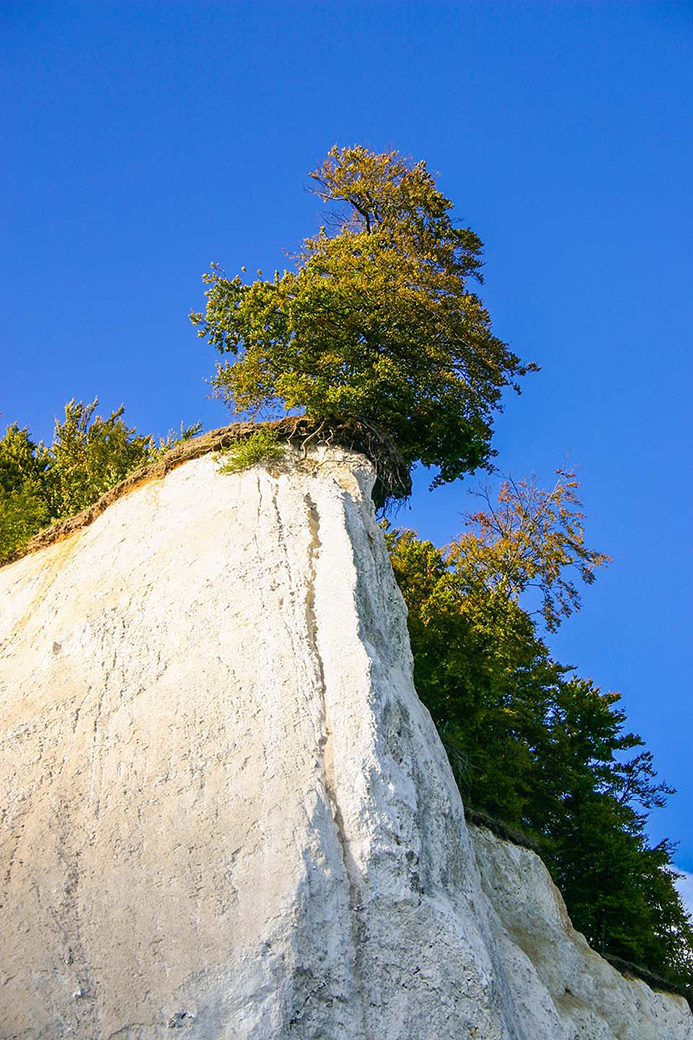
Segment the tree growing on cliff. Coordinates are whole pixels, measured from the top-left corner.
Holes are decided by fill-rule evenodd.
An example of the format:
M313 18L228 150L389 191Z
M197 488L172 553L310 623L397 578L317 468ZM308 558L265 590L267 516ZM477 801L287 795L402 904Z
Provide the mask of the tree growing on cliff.
M50 446L34 442L27 430L11 423L0 443L0 563L26 544L35 533L55 520L70 517L88 506L138 467L154 460L166 451L199 432L200 424L181 429L179 435L171 433L157 444L151 436L138 434L124 422L122 406L105 418L96 414L98 398L87 404L73 399L65 405L65 419L55 421L53 441Z
M236 413L266 414L296 410L327 424L353 420L389 435L409 466L417 461L439 468L433 484L451 481L490 462L493 413L500 408L502 393L530 369L492 332L489 315L471 285L481 281L481 241L471 229L456 227L451 217L452 203L438 189L423 160L415 163L394 152L376 154L361 146L334 148L311 175L314 194L334 207L330 228L304 240L293 270L248 283L239 275L228 279L215 264L204 279L208 286L205 314L192 312L191 321L222 355L213 385Z
M16 423L9 426L0 442L0 564L11 551L27 542L38 530L50 522L51 518L47 487L48 453L44 446L33 441L26 429L21 429Z
M543 490L532 480L504 480L495 503L488 492L481 492L486 507L466 515L467 529L442 550L406 531L387 535L394 572L407 603L417 689L436 719L456 740L463 759L469 763L473 786L465 795L511 824L522 824L529 803L537 797L536 782L540 760L550 749L542 745L546 719L555 712L555 693L564 680L565 670L551 661L547 647L537 631L536 616L552 631L580 602L573 575L576 570L586 584L594 580L595 569L608 563L608 556L586 546L576 473L559 469L552 488Z
M538 607L531 613L540 616L548 631L554 632L563 620L580 607L580 596L573 575L577 575L584 584L591 584L599 567L611 562L611 557L585 546L583 522L585 518L578 495L579 483L574 470L557 469L553 487L547 490L539 487L534 478L517 480L509 476L501 483L495 503L488 488L470 492L482 500L482 508L465 514L466 530L447 548L447 560L464 578L468 590L490 603L496 601L519 604L524 596L533 594Z
M96 413L98 398L87 404L73 399L65 405L65 418L61 421L56 420L53 441L50 448L47 481L52 516L59 518L72 516L83 509L120 481L131 471L149 460L153 446L152 437L139 435L123 421L124 406L120 407L104 419Z

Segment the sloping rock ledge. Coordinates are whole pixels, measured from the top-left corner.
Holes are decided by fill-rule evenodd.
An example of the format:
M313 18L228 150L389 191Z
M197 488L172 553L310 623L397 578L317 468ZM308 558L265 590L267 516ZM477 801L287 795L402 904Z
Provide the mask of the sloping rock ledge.
M273 430L281 440L305 453L310 445L336 447L365 454L374 467L375 475L371 495L376 505L381 505L388 497L405 498L410 495L412 486L409 469L392 441L379 431L358 421L326 423L300 416L259 423L252 421L227 425L182 442L154 462L138 468L85 509L73 516L56 522L41 530L24 546L15 550L0 562L1 567L58 541L70 534L89 525L117 500L148 481L159 480L184 463L214 452L222 451L264 429Z

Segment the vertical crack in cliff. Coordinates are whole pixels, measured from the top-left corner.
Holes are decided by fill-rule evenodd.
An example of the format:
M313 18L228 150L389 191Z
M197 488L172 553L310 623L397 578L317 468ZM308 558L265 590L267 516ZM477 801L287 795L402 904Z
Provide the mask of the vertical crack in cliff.
M316 605L317 564L321 554L320 520L317 505L308 492L304 496L310 541L307 548L308 565L305 571L301 568L298 582L294 581L292 560L285 534L285 527L278 499L280 486L275 482L271 482L270 500L276 525L277 541L286 568L292 594L302 591L303 597L296 596L296 604L302 601L305 623L305 639L309 655L315 666L320 697L322 735L318 735L321 752L325 790L334 823L346 880L348 924L353 952L353 976L356 986L357 1013L362 1040L372 1040L366 1024L365 991L362 948L364 927L360 917L360 898L359 871L350 849L343 814L338 796L335 776L332 729L328 702L327 683L318 637L318 609ZM309 996L308 1001L324 988L319 985ZM262 483L258 480L258 493L262 498ZM296 648L296 653L303 653L305 646ZM299 1021L304 1012L300 1011L295 1021Z
M317 505L309 493L304 496L311 539L309 549L309 564L305 604L308 637L311 650L316 662L321 687L324 724L323 764L326 789L331 806L349 890L349 922L354 952L354 970L359 1000L359 1011L363 1036L369 1038L366 1019L363 957L364 925L361 916L360 880L359 871L351 851L339 797L335 774L333 734L331 723L325 671L319 645L316 600L317 563L321 553L320 520Z

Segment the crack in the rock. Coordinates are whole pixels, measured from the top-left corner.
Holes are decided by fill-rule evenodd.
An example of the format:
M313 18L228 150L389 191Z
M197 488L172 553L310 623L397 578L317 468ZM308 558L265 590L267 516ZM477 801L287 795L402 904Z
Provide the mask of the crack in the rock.
M320 533L320 519L317 505L308 492L304 497L311 539L309 550L309 565L305 603L308 639L317 666L322 695L325 741L323 748L323 765L326 789L331 805L349 889L349 919L354 951L354 970L358 993L362 1032L365 1039L369 1037L366 1019L363 960L364 923L360 915L363 906L360 896L359 871L351 851L337 789L335 777L333 737L328 703L327 686L322 658L319 647L316 602L316 580L317 564L322 548Z

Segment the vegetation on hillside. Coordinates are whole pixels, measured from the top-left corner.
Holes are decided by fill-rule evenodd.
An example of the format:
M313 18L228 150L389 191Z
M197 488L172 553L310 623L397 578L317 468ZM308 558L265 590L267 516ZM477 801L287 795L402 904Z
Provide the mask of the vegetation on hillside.
M459 537L442 549L406 530L385 532L393 566L407 604L417 690L436 720L466 804L532 836L566 899L573 921L598 950L642 965L676 983L693 984L693 928L675 888L671 842L650 845L645 830L648 814L674 792L658 779L641 737L628 731L619 694L604 692L553 659L545 639L581 604L577 581L590 584L608 557L586 547L574 472L561 471L548 492L531 481L505 481L496 502L487 494ZM423 162L413 163L392 152L377 155L362 147L334 148L311 176L317 196L338 207L330 228L304 240L293 271L248 283L239 275L228 279L216 265L207 276L207 311L191 315L194 323L221 354L213 386L238 414L304 413L316 431L353 424L368 433L359 446L379 459L377 445L394 446L406 472L417 461L435 468L434 486L491 464L492 423L504 390L529 370L491 331L489 316L470 284L480 280L481 242L471 230L453 225L450 201L440 193ZM33 441L27 430L11 424L0 444L0 562L12 557L41 527L84 509L131 472L197 432L194 426L158 444L125 425L122 407L104 419L95 414L97 403L69 402L49 447ZM260 429L226 455L225 466L232 471L281 452L275 433ZM380 480L383 496L404 497L410 484L398 472L396 480Z
M546 492L531 482L504 481L496 503L486 493L484 507L468 516L466 531L442 550L408 530L385 532L395 573L407 604L417 691L432 713L446 746L465 804L532 836L565 898L573 922L596 949L646 967L677 984L693 984L693 927L674 884L673 845L668 840L651 847L644 829L651 809L662 806L672 789L657 780L652 758L638 735L628 732L619 694L605 692L553 660L539 627L552 631L580 604L573 572L589 583L608 558L586 547L574 473L559 471L555 486Z
M65 419L55 421L54 437L50 446L35 442L26 428L20 428L16 423L9 426L0 442L0 563L25 546L34 534L54 521L72 516L91 504L135 469L158 458L176 444L193 436L201 429L199 423L157 442L150 436L140 436L122 420L124 408L120 407L105 419L96 414L98 398L88 404L73 399L65 405Z

